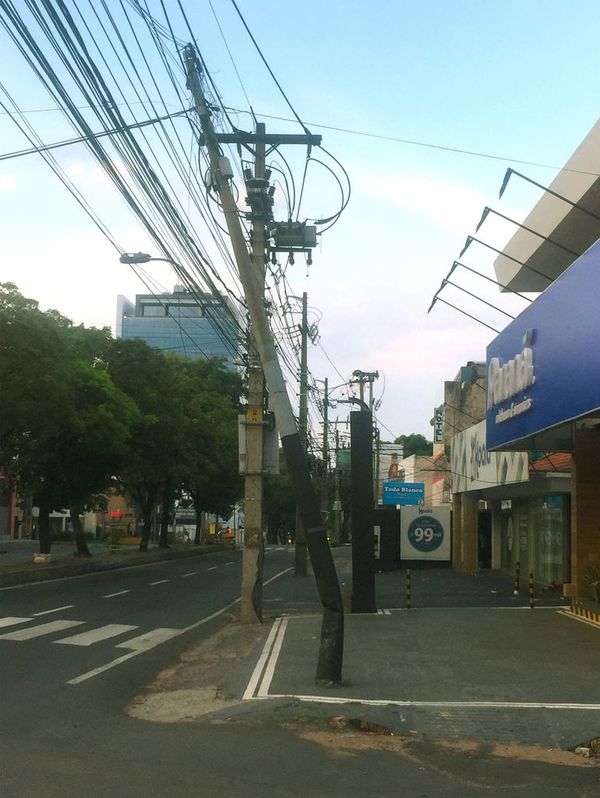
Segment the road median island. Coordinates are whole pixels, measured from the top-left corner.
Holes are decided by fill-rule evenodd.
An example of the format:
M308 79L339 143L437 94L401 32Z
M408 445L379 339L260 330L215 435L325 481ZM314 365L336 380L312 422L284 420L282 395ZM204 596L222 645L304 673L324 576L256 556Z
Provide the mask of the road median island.
M153 548L144 553L134 549L130 546L124 546L116 550L99 550L90 557L81 558L74 554L65 556L63 553L58 559L45 562L33 562L31 558L0 562L0 588L7 587L99 572L112 570L168 560L192 557L222 552L231 553L231 546L215 544L199 546L184 544L166 548Z

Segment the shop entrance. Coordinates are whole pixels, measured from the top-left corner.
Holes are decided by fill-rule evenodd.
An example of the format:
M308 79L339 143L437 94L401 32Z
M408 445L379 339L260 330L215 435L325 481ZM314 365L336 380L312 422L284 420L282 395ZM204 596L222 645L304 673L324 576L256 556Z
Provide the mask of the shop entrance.
M478 513L478 562L479 568L491 568L492 562L492 519L490 510L480 510Z

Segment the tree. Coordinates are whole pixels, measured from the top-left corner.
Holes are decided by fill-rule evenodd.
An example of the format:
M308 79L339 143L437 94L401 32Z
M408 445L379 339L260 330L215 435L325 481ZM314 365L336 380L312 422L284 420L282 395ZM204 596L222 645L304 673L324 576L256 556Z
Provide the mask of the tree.
M201 517L203 513L210 512L225 516L231 514L232 508L243 492L243 485L238 466L238 444L237 440L238 410L242 387L239 375L226 370L222 363L216 359L187 361L183 363L189 382L188 402L186 407L187 425L183 483L184 488L193 498L196 517L195 544L201 543Z
M119 480L138 507L142 518L142 535L140 550L147 551L155 508L162 498L163 507L172 503L175 495L173 485L178 484L186 447L185 408L188 390L188 384L178 358L166 356L139 339L132 340L116 339L108 356L108 371L115 384L136 403L140 415L133 425L128 458L119 473ZM166 545L166 531L161 540L161 545Z
M79 555L89 555L80 521L80 512L94 504L94 495L106 489L125 455L130 425L137 412L134 404L114 386L104 368L102 359L97 353L109 339L109 332L77 327L55 311L40 312L37 302L22 296L13 284L2 284L0 290L0 375L5 386L0 398L0 462L6 475L23 491L32 494L40 509L39 534L41 553L50 553L49 513L54 509L70 508Z
M431 456L433 452L433 443L427 440L423 435L417 433L413 433L408 435L402 435L394 440L394 444L402 445L403 449L403 456L407 457L414 454L420 456Z

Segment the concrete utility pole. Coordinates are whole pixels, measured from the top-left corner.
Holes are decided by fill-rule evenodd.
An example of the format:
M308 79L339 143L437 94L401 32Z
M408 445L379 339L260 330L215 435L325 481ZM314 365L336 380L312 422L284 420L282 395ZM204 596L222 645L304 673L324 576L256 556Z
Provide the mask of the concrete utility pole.
M298 429L305 454L307 454L308 446L308 364L307 360L308 344L308 326L307 293L303 291L302 300L302 320L300 328L301 338L300 383ZM305 532L302 524L300 508L298 505L296 513L295 565L294 576L307 576L307 549Z
M263 497L264 479L263 470L265 383L259 355L250 329L248 356L248 403L245 422L246 426L246 448L244 542L242 557L242 581L240 611L240 621L244 624L261 622L263 615L263 597L262 593L264 549L263 526ZM265 123L257 123L257 141L255 147L254 180L249 183L247 200L251 210L252 231L251 236L252 263L254 272L258 278L260 295L264 297L266 245L265 227L270 215L270 207L264 200L263 191L253 189L263 187L265 174L265 142L259 138L265 134Z
M215 132L200 80L200 66L194 47L189 43L184 49L184 57L189 87L193 95L209 157L212 183L219 193L221 204L239 271L252 326L252 334L260 356L269 394L270 404L275 413L290 476L300 508L315 577L321 601L324 609L316 677L317 682L341 682L342 673L344 616L342 598L335 568L320 515L318 501L313 489L307 463L286 388L264 305L261 277L251 260L239 220L238 211L228 181L232 175L229 163L221 154L219 147L219 137ZM259 138L264 143L282 144L283 139L243 133L243 144L256 144ZM321 139L307 134L300 137L306 145L319 143ZM268 184L265 179L262 187L257 185L256 190L268 201Z

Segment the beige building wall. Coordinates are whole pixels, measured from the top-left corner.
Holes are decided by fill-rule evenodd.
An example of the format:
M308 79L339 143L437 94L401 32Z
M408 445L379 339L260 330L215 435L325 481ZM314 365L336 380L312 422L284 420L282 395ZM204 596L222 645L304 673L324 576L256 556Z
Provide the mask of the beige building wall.
M600 568L600 431L596 429L578 429L575 434L575 446L571 486L571 583L565 586L565 595L579 597L585 596L587 592L585 582L587 571L593 567Z

